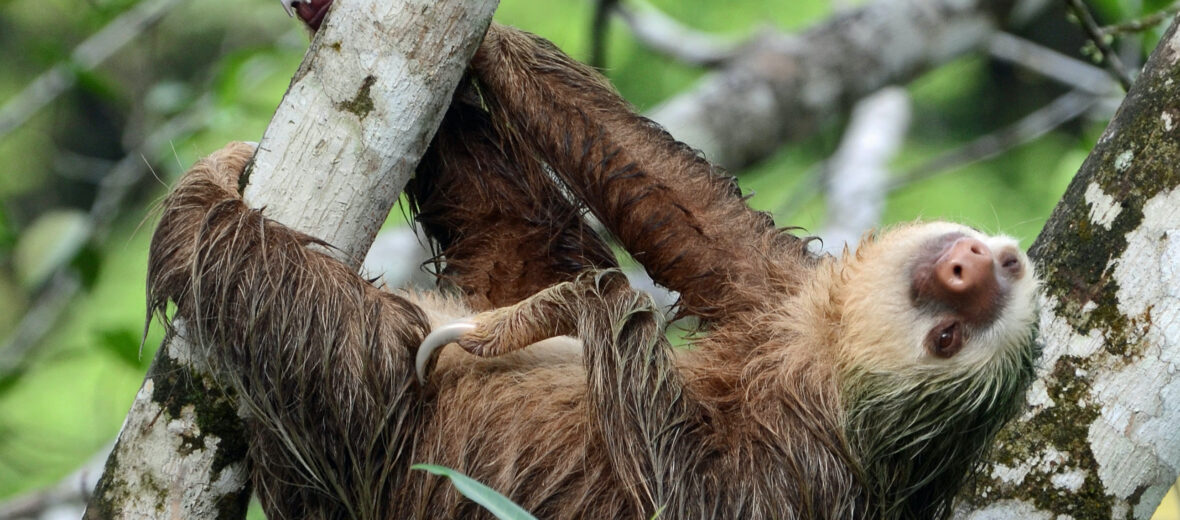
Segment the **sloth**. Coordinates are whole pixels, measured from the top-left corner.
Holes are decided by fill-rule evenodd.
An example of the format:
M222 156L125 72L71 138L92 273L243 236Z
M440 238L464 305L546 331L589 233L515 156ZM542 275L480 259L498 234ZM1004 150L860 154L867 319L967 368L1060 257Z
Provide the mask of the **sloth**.
M424 227L441 251L440 291L381 290L324 252L328 244L270 220L242 201L237 185L254 147L236 142L192 166L165 201L149 256L149 311L162 316L173 301L179 325L169 330L197 344L198 356L241 401L247 424L254 485L269 518L487 518L486 513L440 478L409 468L416 463L442 464L481 481L542 518L945 518L1000 427L1013 415L1033 372L1036 277L1014 240L948 222L911 223L866 236L854 251L825 257L748 205L733 180L626 105L602 77L536 36L493 24L407 193ZM700 318L700 329L685 349L670 346L663 314L646 295L628 286L606 241L585 222L588 211L660 284L680 293L679 314Z

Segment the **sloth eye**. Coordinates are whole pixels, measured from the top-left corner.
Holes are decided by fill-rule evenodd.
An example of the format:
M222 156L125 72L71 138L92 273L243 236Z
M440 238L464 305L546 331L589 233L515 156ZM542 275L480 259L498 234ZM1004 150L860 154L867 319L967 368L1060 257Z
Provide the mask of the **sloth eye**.
M927 349L932 355L942 358L950 358L959 352L962 348L962 343L963 339L962 328L958 321L949 320L941 323L930 331L927 337Z

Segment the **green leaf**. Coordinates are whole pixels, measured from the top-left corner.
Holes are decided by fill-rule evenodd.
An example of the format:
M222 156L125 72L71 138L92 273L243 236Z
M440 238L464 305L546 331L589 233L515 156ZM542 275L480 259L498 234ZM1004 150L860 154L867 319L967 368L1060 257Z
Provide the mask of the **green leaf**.
M144 358L140 356L140 349L141 343L139 335L135 331L125 328L119 328L105 330L98 332L99 345L104 350L112 354L120 360L135 368L145 368Z
M85 290L89 291L93 289L97 282L99 274L101 270L103 259L103 254L100 249L89 243L81 248L72 260L70 264L78 274Z
M497 518L503 520L537 520L534 516L518 505L494 490L452 469L436 465L418 464L411 467L411 469L423 470L433 474L449 478L461 494L485 508Z

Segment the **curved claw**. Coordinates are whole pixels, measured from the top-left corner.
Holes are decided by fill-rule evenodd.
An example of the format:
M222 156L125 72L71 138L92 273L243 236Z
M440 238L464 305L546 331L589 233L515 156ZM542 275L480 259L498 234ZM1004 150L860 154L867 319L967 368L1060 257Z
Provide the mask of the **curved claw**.
M306 3L310 3L310 0L279 0L285 11L289 17L294 17L296 13L295 11L294 4L299 2Z
M448 344L456 342L461 336L475 329L477 324L465 318L436 329L426 336L418 350L416 358L416 373L420 384L426 384L425 368L434 351Z

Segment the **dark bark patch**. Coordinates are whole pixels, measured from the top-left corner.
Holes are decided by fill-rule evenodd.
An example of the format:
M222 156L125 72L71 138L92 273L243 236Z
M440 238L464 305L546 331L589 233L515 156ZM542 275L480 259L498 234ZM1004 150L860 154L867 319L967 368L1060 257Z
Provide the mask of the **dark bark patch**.
M337 108L351 113L363 120L374 108L374 102L371 93L372 86L376 83L377 78L373 75L369 75L364 78L360 87L352 100L336 103Z

